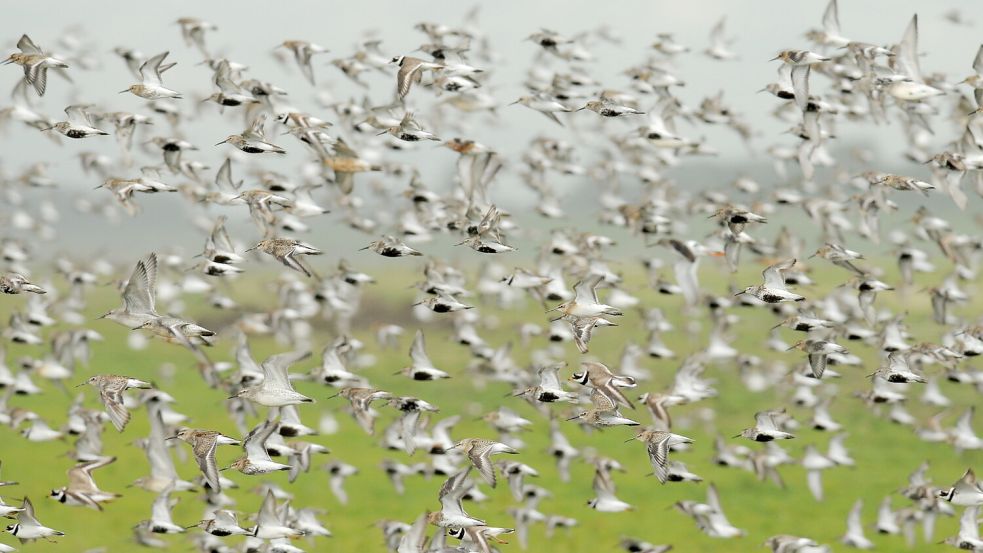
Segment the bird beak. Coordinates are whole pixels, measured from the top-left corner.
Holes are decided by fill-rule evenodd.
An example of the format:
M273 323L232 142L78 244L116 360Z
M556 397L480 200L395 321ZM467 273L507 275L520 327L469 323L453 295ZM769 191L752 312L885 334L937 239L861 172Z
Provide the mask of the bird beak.
M215 144L215 146L217 146L225 143L229 140L227 139Z
M46 127L48 128L41 129L41 132L49 131L55 128L53 127L55 126L50 126L52 127Z
M165 438L165 441L173 440L178 438L178 436L170 436L172 437Z
M362 251L370 249L371 246L367 246L365 247L361 248L357 251Z
M778 55L767 61L773 61L777 60L781 58L781 55Z
M795 345L794 345L790 347L785 350L786 351L790 351L797 348L796 347Z
M376 134L376 136L381 136L388 133L389 132L388 129Z
M514 105L520 103L520 101L518 100L515 101L508 104L509 105Z
M741 296L739 295L745 294L745 291L742 291L735 294L734 293L734 297Z
M83 382L77 385L73 387L77 388L83 386L87 384L87 382Z
M579 415L566 419L566 421L572 421L580 418L581 416L582 415Z
M332 399L338 397L340 394L340 392L337 393L332 395L327 398L328 399Z
M130 91L129 89L125 89L127 90L120 91L119 94L126 93Z
M740 433L736 435L731 438L737 438L741 437L741 434Z
M587 108L585 107L587 106L582 106L584 107L581 107L574 111L581 111Z
M809 259L816 257L817 254L818 256L818 252L814 253L812 255L808 256L808 260Z
M110 313L108 312L104 314L96 318L98 319L103 319L107 317Z

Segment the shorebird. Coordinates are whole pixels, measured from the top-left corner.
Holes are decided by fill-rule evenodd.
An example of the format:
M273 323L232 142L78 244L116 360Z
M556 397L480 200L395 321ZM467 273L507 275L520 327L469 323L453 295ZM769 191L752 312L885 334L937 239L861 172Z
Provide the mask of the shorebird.
M371 388L353 387L348 387L342 389L337 395L345 398L350 401L353 416L366 433L373 434L374 422L377 415L371 408L371 402L378 400L390 400L393 396L388 392Z
M48 292L43 288L30 282L26 277L18 273L6 273L0 275L0 292L7 294L19 294L23 292L29 292L37 294L45 294Z
M167 439L179 439L191 445L192 450L207 485L217 494L221 491L219 472L215 458L215 452L218 445L239 445L240 441L224 435L216 431L187 428L179 429L176 435Z
M215 336L214 332L195 323L180 318L167 316L157 316L131 329L136 330L145 329L169 343L178 343L194 351L197 345L211 345L209 338Z
M390 63L397 65L399 69L397 73L396 88L397 95L400 100L404 99L409 92L413 84L420 84L424 71L428 70L432 71L443 69L442 64L430 62L421 59L409 56L398 56L391 59Z
M411 358L411 364L401 370L396 374L401 374L417 381L430 381L448 378L451 376L448 373L435 367L426 352L425 348L424 335L422 330L418 330L415 336L409 353Z
M34 507L29 498L25 497L22 504L21 510L17 512L16 523L6 527L6 531L19 539L21 543L42 539L49 541L51 537L64 536L63 532L47 527L41 524L36 517Z
M3 64L14 63L23 67L25 80L31 85L39 96L43 96L46 90L47 74L48 69L64 69L70 67L67 63L51 56L38 47L25 33L17 42L17 48L22 52L10 54Z
M104 457L91 461L83 462L68 470L69 484L59 489L51 491L50 497L64 504L74 506L83 506L102 511L101 503L109 502L120 497L121 495L100 490L92 477L92 471L110 464L116 461L116 457Z
M200 528L205 532L214 536L223 537L234 535L253 535L253 530L245 529L239 525L236 513L225 509L218 509L212 513L212 518L203 520L194 526Z
M279 407L304 403L313 403L314 400L295 391L289 378L288 371L289 366L307 358L311 355L310 351L275 354L269 357L260 365L264 376L263 380L255 385L241 390L228 399L237 398L246 399L256 404L271 407Z
M788 291L784 272L790 270L796 263L796 259L790 259L769 266L763 272L764 284L748 287L734 296L745 294L750 295L767 303L779 303L785 301L804 301L805 297Z
M874 549L874 543L865 536L861 519L861 513L863 506L863 499L857 499L850 511L847 518L847 530L840 540L845 545L858 549Z
M465 512L461 502L468 489L465 484L472 467L468 467L459 471L446 480L440 489L438 496L441 506L441 510L426 514L427 522L442 528L466 528L476 526L486 526L485 521L472 517ZM489 470L492 465L488 464Z
M876 376L892 383L909 383L914 382L923 383L927 382L925 378L911 370L908 360L908 353L900 351L891 351L887 357L887 364L880 367L873 373L868 376Z
M546 312L560 311L565 316L581 318L586 317L619 316L623 315L622 311L614 307L599 302L596 289L603 279L603 275L593 275L575 284L573 288L575 295L575 299L562 303Z
M76 139L82 139L94 136L102 136L109 135L109 133L93 126L88 109L93 106L87 105L69 105L64 111L68 117L67 121L57 122L46 128L40 129L43 131L53 130L69 138Z
M616 490L615 484L608 474L600 470L596 470L593 482L593 489L596 497L587 502L588 506L597 511L602 512L621 512L635 509L631 505L617 498L615 494Z
M832 354L843 354L847 353L846 348L830 341L822 340L799 340L787 349L787 351L798 349L806 353L812 374L817 379L821 379L826 369L828 356Z
M503 453L510 454L518 454L517 450L505 444L491 440L476 438L469 438L457 442L452 448L466 455L471 464L476 468L483 478L493 489L496 485L496 478L494 466L490 460L491 455Z
M123 305L108 312L100 317L108 319L130 328L136 328L158 316L155 310L157 273L158 269L158 261L155 253L151 253L145 259L138 261L122 292Z
M169 52L165 51L147 60L140 65L139 72L142 82L132 85L120 93L129 92L141 98L149 100L155 100L167 98L176 99L182 98L180 93L163 86L161 74L175 64L163 64Z
M972 468L966 470L963 476L949 488L939 490L938 496L955 505L967 506L967 507L983 505L983 484L978 481Z
M289 268L302 273L309 277L314 276L313 270L308 268L299 256L304 255L322 255L322 251L309 244L298 240L287 238L271 238L259 242L254 246L245 251L248 252L257 249L273 257Z
M315 80L311 60L314 55L328 52L327 49L317 44L301 40L286 40L277 47L284 48L291 51L298 66L305 78L310 84L315 85Z
M268 453L266 444L271 435L277 431L278 423L274 420L266 420L251 430L243 440L245 454L234 461L227 468L234 469L245 475L251 475L264 474L277 471L290 470L290 465L274 462Z
M111 421L118 431L122 432L132 416L124 404L123 392L131 388L148 389L153 387L150 383L130 377L106 374L91 377L85 382L75 387L87 384L95 387L99 392L99 397L104 406Z
M947 537L942 543L951 545L961 550L983 551L983 540L980 539L979 530L979 506L970 506L965 508L960 520L959 530L956 536Z
M774 419L775 414L784 415L785 411L782 409L757 412L755 415L755 426L745 429L739 434L733 437L743 437L756 442L768 442L779 439L791 439L796 436L779 429Z
M552 121L561 126L565 126L555 114L574 111L573 110L552 97L544 93L540 93L533 96L523 96L508 105L520 104L541 113Z
M408 246L400 240L392 236L386 235L379 240L373 242L358 251L371 250L385 257L422 256L422 253Z
M616 375L604 364L593 361L586 361L581 363L582 370L571 375L570 379L583 385L592 387L622 406L634 409L634 404L622 393L621 388L632 388L636 386L635 379L629 376Z
M267 141L264 129L266 121L266 114L261 114L252 121L249 127L244 130L239 134L230 135L225 139L215 144L216 146L227 143L231 144L241 151L251 154L260 154L267 153L286 154L286 150L274 144Z
M638 422L623 416L618 409L616 402L600 390L595 388L592 391L590 396L592 407L588 410L568 419L569 420L582 420L584 423L599 427L624 425L629 426L639 426Z
M527 388L512 394L517 397L525 397L536 402L550 403L560 401L575 402L580 398L578 394L564 390L563 389L559 379L558 373L560 369L566 366L565 362L556 364L551 364L540 367L537 372L539 378L539 382L537 386Z
M668 456L673 446L677 445L693 443L692 439L684 436L661 430L643 430L634 437L626 441L638 440L646 444L648 455L653 468L654 474L663 485L669 478L669 463Z

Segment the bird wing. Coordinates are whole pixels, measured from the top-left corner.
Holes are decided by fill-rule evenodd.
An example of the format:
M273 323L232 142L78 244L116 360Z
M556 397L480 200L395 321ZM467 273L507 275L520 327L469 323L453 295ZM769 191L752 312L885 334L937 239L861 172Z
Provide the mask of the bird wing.
M156 255L152 254L145 260L139 261L131 275L123 292L122 297L126 310L132 313L138 313L155 314L154 297L154 288L156 272ZM152 261L153 268L148 267L147 261Z
M22 510L18 512L17 519L17 523L23 526L42 526L36 518L33 505L29 498L26 497L23 499Z
M147 440L147 446L146 450L152 477L175 481L178 477L173 462L165 443L164 432L164 424L161 417L161 408L159 404L151 401L148 405L148 414L150 421L150 434Z
M777 430L777 426L772 417L772 413L769 411L763 411L755 413L755 425L761 430Z
M205 440L199 439L193 446L193 450L200 469L208 485L216 492L220 492L221 488L218 469L215 454L217 443L216 439Z
M469 459L488 484L494 489L497 483L495 470L488 453L490 446L482 449L474 448L468 453Z
M764 284L766 288L778 290L785 290L786 286L783 272L792 268L797 261L794 259L789 259L772 265L766 268L763 272Z
M157 496L152 504L151 511L151 520L168 523L172 522L170 508L170 492L172 488L170 486Z
M16 45L24 54L44 55L44 52L30 39L28 35L24 34L18 41Z
M840 26L838 16L838 9L837 0L830 0L829 4L824 12L822 20L823 28L827 35L838 36L840 35Z
M979 541L978 517L979 505L974 505L965 507L963 514L960 519L960 525L959 536L964 541Z
M822 500L823 496L823 491L821 475L821 470L807 470L807 483L810 491L815 499L818 501Z
M974 59L972 66L976 73L983 76L983 45L981 45Z
M561 388L558 375L559 366L555 365L552 365L539 368L540 385L542 388L557 389Z
M243 446L247 457L251 459L258 459L268 461L272 461L267 451L265 444L270 437L277 428L277 424L275 421L267 420L261 423L251 430L244 439Z
M916 82L924 82L921 73L918 58L917 44L918 40L918 18L916 13L912 18L902 37L901 41L897 47L896 64L898 68L902 73Z
M667 465L669 448L668 443L670 437L668 434L656 440L649 441L647 445L647 450L655 475L663 485L667 481L668 475Z
M795 103L804 113L807 109L809 100L809 85L808 81L811 70L811 65L798 65L792 67L790 74L794 96ZM819 137L809 137L817 141Z
M464 483L470 473L472 467L468 466L450 477L445 481L438 493L438 498L442 506L442 511L452 513L465 514L461 505L461 498L466 490Z
M160 75L160 70L161 64L168 55L170 53L166 51L152 57L144 62L140 67L140 72L141 78L144 84L161 85L162 81Z
M850 511L847 520L847 534L855 536L863 536L863 526L861 520L861 512L863 505L863 499L857 499Z
M596 388L592 390L590 397L593 407L597 411L608 412L616 410L617 406L614 400L604 393L599 389Z
M117 382L111 382L105 385L100 388L100 399L104 405L111 420L118 431L122 431L130 419L130 414L123 404L123 393L126 388L126 381L122 380Z
M579 303L590 304L594 304L598 303L596 288L603 278L603 275L592 275L578 282L573 288L575 295L575 301Z
M269 357L261 364L265 378L264 384L267 383L272 386L289 389L293 389L288 377L288 367L293 364L306 358L311 355L311 351L299 351L276 354Z
M825 354L809 354L807 357L813 374L815 378L820 379L826 370L828 356Z
M411 358L413 367L416 368L432 368L433 365L425 350L425 342L424 335L422 330L418 330L416 334L409 353Z
M268 490L266 496L257 516L257 526L280 526L280 520L276 512L276 502L272 490Z

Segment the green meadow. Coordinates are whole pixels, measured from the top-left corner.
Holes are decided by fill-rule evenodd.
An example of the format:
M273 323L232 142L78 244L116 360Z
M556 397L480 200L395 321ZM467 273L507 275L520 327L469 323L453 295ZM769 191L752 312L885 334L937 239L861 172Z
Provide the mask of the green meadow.
M847 512L858 497L864 500L863 519L879 551L909 551L901 536L878 536L872 528L880 499L893 493L895 509L909 504L896 492L906 484L908 474L924 461L930 462L929 476L940 486L947 486L971 466L983 470L983 451L957 453L948 445L919 442L911 428L895 424L853 395L870 387L868 376L880 362L875 346L854 342L841 342L864 359L864 367L834 367L843 377L827 381L817 393L836 396L831 412L849 434L846 444L857 463L853 468L839 467L823 472L826 500L817 503L808 492L805 472L797 464L780 467L787 489L758 481L752 473L712 464L714 436L730 437L752 424L754 411L784 406L802 423L796 438L782 444L796 458L809 443L825 451L830 435L808 427L811 411L791 406L792 385L785 379L762 393L751 393L742 386L735 361L712 364L705 373L717 383L719 397L672 409L676 431L696 440L692 450L671 455L705 479L703 483L660 483L653 477L643 444L628 441L634 430L620 427L586 433L575 422L564 422L562 428L575 447L594 449L621 462L627 471L614 475L619 497L636 507L632 513L601 514L588 508L593 470L587 462L575 461L570 484L559 482L553 460L545 451L549 441L547 421L501 382L474 382L466 371L470 351L451 340L450 318L440 316L425 324L408 316L416 295L405 284L419 277L418 266L398 260L366 270L380 281L366 287L353 331L376 361L360 371L377 388L425 399L442 409L436 418L462 413L454 438L497 436L479 416L503 405L534 421L534 429L520 435L526 446L516 458L540 471L540 478L531 480L554 494L541 503L541 512L576 518L578 526L546 540L543 525L532 526L528 551L594 552L615 550L622 535L673 545L681 552L763 551L765 538L780 533L808 536L839 550ZM413 462L425 461L425 455L382 450L378 437L366 435L342 409L346 404L329 388L301 380L297 390L316 399L316 404L299 406L303 422L315 429L323 412L333 411L340 425L337 433L308 438L330 448L332 453L315 458L313 469L290 485L285 474L252 477L226 472L240 487L229 491L242 518L256 512L262 499L251 491L266 479L294 494L294 506L323 508L322 521L335 536L295 542L309 551L383 552L382 533L373 525L384 518L410 522L425 510L437 510L441 478L408 477L404 496L396 495L379 465L384 458ZM117 456L119 461L95 473L100 488L124 495L101 512L62 505L46 497L51 489L64 486L71 440L31 444L19 436L19 429L0 427L2 478L21 482L18 486L0 489L7 504L31 496L41 522L66 533L57 546L43 542L17 546L24 551L84 551L99 547L112 552L135 551L131 527L149 516L153 494L127 485L149 472L143 452L130 443L148 433L147 413L140 409L122 434L106 425L103 454ZM92 289L87 313L106 340L94 343L90 366L80 367L67 392L35 377L44 394L9 398L9 406L36 410L53 428L63 425L74 394L83 391L87 407L99 407L93 388L70 388L94 373L116 373L151 380L178 400L175 409L191 417L191 426L238 434L225 409L225 393L204 385L189 351L157 341L138 352L126 347L127 329L95 317L116 305L118 298L109 287ZM631 396L666 388L683 358L701 348L710 325L705 311L699 312L700 331L694 332L682 315L682 298L657 295L638 271L627 271L625 290L640 297L642 307L661 307L675 327L664 339L678 356L673 360L642 359L652 378L640 384ZM519 365L527 367L532 350L548 346L542 336L523 346L517 329L523 321L547 322L541 305L532 300L502 310L477 297L468 299L490 320L479 332L492 347L512 342L512 356ZM582 358L599 359L616 371L622 349L627 342L646 343L641 314L635 309L619 320L619 327L596 330L589 355L581 356L572 343L562 344L568 376ZM778 321L766 308L731 308L741 321L731 329L735 349L795 367L806 359L801 352L773 352L764 346L769 328ZM880 294L878 306L905 314L912 342L937 342L945 328L933 323L927 294L920 291L935 275L909 289ZM670 507L679 499L704 500L709 482L717 484L728 519L748 535L730 541L703 536L692 520ZM393 374L407 364L409 344L416 327L426 331L428 352L436 366L453 374L450 380L417 383ZM234 341L222 330L236 315L201 306L203 298L187 297L188 315L221 333L209 354L215 361L230 360ZM514 504L506 485L494 490L482 485L490 500L464 508L495 526L513 526L506 509ZM743 286L759 282L761 268L749 260L738 274L727 277L710 261L701 275L707 291L728 296L728 278ZM246 310L269 308L274 292L256 277L247 277L235 283L229 294ZM333 458L358 466L360 472L348 480L349 505L342 506L328 490L328 474L319 467ZM796 289L808 297L820 296L850 277L845 271L813 262L812 278L819 284ZM944 420L948 426L970 405L980 404L981 394L967 386L942 381L942 391L954 401ZM202 505L197 492L180 493L172 514L176 523L189 526L201 519ZM319 350L335 338L330 322L315 321L314 357L292 368L301 373L320 363ZM407 327L397 350L379 348L374 336L376 324L397 323ZM944 550L937 542L957 531L957 517L939 519L932 543L925 543L919 527L917 551ZM187 445L179 443L173 455L181 476L190 480L199 473ZM21 356L42 356L48 346L8 345L6 363L13 368ZM250 339L255 359L288 349L267 336ZM908 410L923 420L937 411L919 402L920 387L909 389ZM970 318L980 313L980 283L965 285L977 301L956 308L957 315ZM174 552L192 549L187 535L163 536ZM377 433L398 415L395 410L378 404ZM24 297L0 297L0 316L23 305ZM236 447L219 447L218 465L225 466L241 453ZM639 407L623 414L647 424L650 415ZM791 344L801 336L783 329L783 338ZM513 537L500 551L520 551ZM556 416L567 415L569 406L551 406ZM899 283L893 267L881 280ZM166 376L159 370L167 363L175 368ZM0 542L15 545L14 537L5 535Z

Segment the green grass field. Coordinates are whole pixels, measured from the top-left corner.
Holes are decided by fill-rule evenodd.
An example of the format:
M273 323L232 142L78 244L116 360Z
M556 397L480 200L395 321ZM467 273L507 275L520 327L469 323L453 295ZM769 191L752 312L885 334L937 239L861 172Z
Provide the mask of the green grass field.
M549 440L545 420L521 400L508 397L509 387L495 382L480 390L472 386L464 369L470 357L466 348L448 340L449 323L424 325L430 358L454 378L434 383L418 383L392 374L405 365L412 332L419 324L407 319L414 292L405 287L411 265L398 262L368 270L381 281L368 287L354 333L378 359L362 373L376 386L400 395L418 396L442 408L439 416L465 414L453 437L495 437L494 431L477 417L504 404L536 422L535 430L521 436L527 445L516 458L541 471L536 482L554 494L541 504L541 512L576 517L579 527L546 541L542 525L531 529L529 551L584 552L615 549L619 537L631 535L656 543L672 543L679 552L764 551L763 540L778 532L808 536L842 550L837 541L845 528L845 516L856 498L864 498L864 522L873 525L879 500L905 486L907 475L923 460L931 462L930 476L946 487L968 467L983 468L983 451L956 454L950 446L922 443L906 428L877 416L852 394L870 386L866 377L879 363L874 348L854 342L845 344L866 360L864 368L838 367L844 378L826 384L822 393L837 395L831 413L850 432L846 443L857 462L856 468L835 468L823 474L827 498L819 504L808 493L804 471L798 465L780 468L788 489L757 481L753 474L711 464L713 436L732 436L751 424L754 411L790 404L791 386L781 383L764 393L748 393L741 385L734 362L715 365L706 372L718 381L719 398L673 409L678 431L697 440L691 452L673 454L706 481L661 485L653 477L643 445L624 442L634 434L626 427L585 434L571 421L562 428L575 446L594 448L621 461L628 472L614 475L619 497L637 508L633 513L597 514L584 504L592 497L592 467L576 461L571 484L561 484L545 448ZM315 468L335 457L359 467L361 473L348 480L349 504L342 507L329 492L327 473L316 468L291 485L284 473L261 478L226 473L241 486L231 492L241 513L254 513L262 500L249 492L266 477L295 494L294 505L324 508L323 520L335 537L298 545L310 551L383 551L382 536L372 523L382 519L412 520L426 509L437 510L440 479L408 478L405 496L397 496L379 467L382 458L409 460L402 451L384 451L341 410L345 400L328 398L334 390L302 381L297 390L318 400L299 409L304 422L315 428L322 411L336 411L341 427L337 434L310 437L333 451L315 460ZM9 504L28 494L34 501L40 521L67 534L57 546L43 542L19 546L24 551L83 551L103 545L108 551L134 551L130 527L148 516L154 495L126 485L149 472L143 452L130 443L148 433L146 411L140 410L122 435L109 426L104 433L104 453L120 460L95 474L102 489L124 494L102 512L62 505L46 498L50 489L65 485L64 473L74 463L64 455L71 442L28 443L9 427L0 428L2 478L21 481L19 486L0 489ZM94 345L91 366L80 370L73 385L96 373L118 373L151 380L178 399L176 409L192 417L192 425L237 434L224 409L225 393L206 387L195 370L192 356L180 347L157 342L139 353L125 347L126 329L105 320L89 324L106 338ZM626 287L647 307L660 306L677 327L664 338L680 357L673 361L643 359L653 378L639 385L637 393L665 388L682 358L702 345L702 336L689 334L680 316L681 298L656 296L636 274ZM708 482L717 484L729 520L748 534L736 540L715 540L700 533L691 519L669 508L678 499L704 500ZM501 312L479 303L484 313L497 315L497 327L480 333L494 347L512 340L514 359L522 366L542 340L522 348L516 328L521 321L546 321L539 305L529 300L523 307ZM771 352L762 345L774 320L768 310L740 308L734 348L768 359L780 359L791 365L803 361L801 352ZM916 287L905 300L900 291L881 294L878 304L906 314L913 341L938 341L943 328L932 322L928 297ZM621 326L596 332L589 355L615 368L626 341L645 342L640 315L633 311L620 320ZM10 405L35 410L54 427L63 424L71 398L49 383L39 383L46 389L44 395L10 398ZM506 510L513 502L506 486L489 490L489 502L465 505L469 512L495 526L514 525ZM371 324L394 322L408 327L398 350L379 350ZM942 382L942 389L959 407L950 409L947 425L982 396L965 386ZM849 277L844 271L817 266L813 279L825 285L798 289L806 296L820 295ZM197 494L186 493L173 511L176 524L193 525L203 513ZM804 426L786 446L794 457L809 443L825 451L829 436ZM936 542L956 532L956 518L940 519L932 544L920 539L916 551L944 550ZM260 306L259 282L242 280L231 294L251 308ZM116 305L117 298L107 289L93 291L88 312L93 317ZM877 536L871 527L868 532L880 551L908 551L901 536ZM250 340L257 360L283 349L264 336ZM726 294L726 280L710 267L703 274L708 290ZM8 346L8 366L24 355L40 356L46 346L30 347ZM908 410L921 418L935 411L917 401L921 389L909 392ZM233 341L226 338L208 353L214 360L229 360ZM757 283L760 269L748 262L734 282ZM193 459L176 460L180 474L189 480L198 474ZM188 536L165 536L171 551L189 551ZM317 327L316 354L333 336L326 322ZM236 447L219 448L219 466L224 466L241 453ZM571 370L581 358L572 344L562 344ZM8 297L0 303L2 313L21 305L22 297ZM162 378L158 371L165 362L178 367L172 379ZM379 431L397 414L380 406ZM190 310L206 324L218 322L211 311ZM980 301L957 309L963 317L980 312ZM790 406L790 412L804 424L812 413ZM320 360L318 355L292 369L302 373ZM647 423L650 416L641 408L626 415ZM85 388L87 406L99 405L92 388ZM501 545L501 551L518 551L518 544ZM788 342L798 339L791 331L783 331ZM895 508L908 502L895 494ZM895 273L881 279L897 283Z

